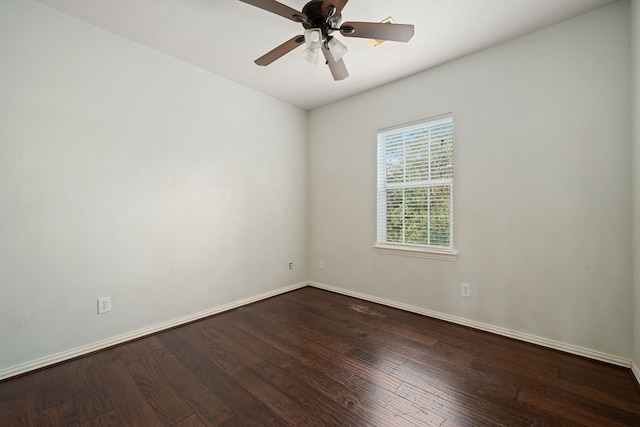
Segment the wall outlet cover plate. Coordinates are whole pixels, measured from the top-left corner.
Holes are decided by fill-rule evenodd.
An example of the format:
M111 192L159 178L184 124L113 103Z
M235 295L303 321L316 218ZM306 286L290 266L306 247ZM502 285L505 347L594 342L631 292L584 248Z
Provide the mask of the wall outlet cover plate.
M98 314L106 313L111 311L111 298L109 297L101 297L103 298L98 298Z

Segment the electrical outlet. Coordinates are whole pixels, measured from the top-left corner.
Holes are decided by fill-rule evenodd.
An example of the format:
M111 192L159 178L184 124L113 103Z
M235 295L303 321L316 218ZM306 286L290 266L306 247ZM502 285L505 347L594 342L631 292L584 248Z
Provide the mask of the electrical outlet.
M466 297L470 297L471 295L471 285L469 284L462 283L461 286L461 296Z
M111 298L109 297L104 297L102 298L98 298L98 314L102 314L111 311Z
M324 269L325 266L324 261L325 260L320 260L319 263L319 267L320 269Z
M294 263L293 262L289 262L289 270L293 270L294 266Z

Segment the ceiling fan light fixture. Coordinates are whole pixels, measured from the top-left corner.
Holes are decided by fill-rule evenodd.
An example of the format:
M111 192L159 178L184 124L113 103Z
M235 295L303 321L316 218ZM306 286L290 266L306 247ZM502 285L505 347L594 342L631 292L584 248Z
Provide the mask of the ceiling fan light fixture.
M308 29L304 31L304 34L306 46L307 49L316 49L322 47L322 34L320 29L315 28L313 29Z
M313 65L317 65L319 56L319 52L320 50L316 48L305 48L301 55L300 56L306 61L312 64Z
M336 62L340 61L340 60L348 50L346 46L335 38L331 37L328 43L328 48L331 54Z

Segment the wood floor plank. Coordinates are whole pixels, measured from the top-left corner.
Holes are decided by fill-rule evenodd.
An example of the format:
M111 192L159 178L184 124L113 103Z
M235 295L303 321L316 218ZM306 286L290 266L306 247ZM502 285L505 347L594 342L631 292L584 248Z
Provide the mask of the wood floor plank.
M276 335L281 331L276 325L265 319L261 318L257 318L250 315L245 315L245 319L238 321L234 321L232 327L242 332L254 340L279 352L282 361L286 361L292 358L299 357L309 352L291 345Z
M629 370L621 368L615 370L610 367L603 364L595 365L582 359L575 358L569 362L564 362L559 365L559 378L572 384L603 391L624 400L626 396L633 395L635 385L629 382Z
M479 394L476 389L454 389L444 384L427 386L423 384L419 387L406 383L398 389L397 394L423 407L431 408L436 413L442 417L464 425L512 425L516 426L535 425L540 421L546 421L542 417L536 418L532 416L532 411L515 408L511 403L513 399L506 400ZM474 408L482 408L484 411L479 411Z
M283 353L287 351L289 358L279 365L284 368L298 364L304 365L306 369L320 372L323 377L338 384L342 384L353 375L350 371L334 363L335 359L327 354L326 358L313 351L295 345L277 336L271 336L269 330L270 324L265 324L265 321L252 324L248 322L244 323L234 323L234 327L242 330L247 334L271 347L278 349Z
M206 425L196 414L192 414L187 417L174 424L173 423L173 427L206 427ZM214 424L217 425L219 424Z
M97 417L102 414L108 412L112 409L112 404L107 392L96 375L101 368L94 363L94 358L86 357L69 362L64 365L69 379L69 387L73 400L78 422L82 423L87 420Z
M207 388L235 415L222 425L232 425L237 421L239 425L254 426L282 426L287 425L281 418L264 405L254 396L230 377L210 359L208 355L199 344L192 346L186 341L182 341L176 337L182 333L181 329L170 331L176 335L172 341L166 338L171 334L163 334L160 338L177 357L186 366L192 371L198 382ZM181 341L185 345L180 345ZM172 344L177 346L170 346Z
M35 390L31 390L25 393L16 395L0 401L0 419L3 425L8 427L19 426L33 426L37 425L37 400L39 395Z
M0 402L25 393L36 390L37 386L36 383L38 375L28 374L13 378L9 381L0 381Z
M234 343L233 350L235 350L234 356L239 359L243 353L248 353L256 355L260 355L261 360L257 363L267 360L277 364L282 363L292 358L288 351L281 351L279 348L266 344L243 331L230 325L224 327L219 331L226 336L229 341ZM244 365L250 366L249 362Z
M219 397L202 383L200 381L196 375L177 359L175 362L166 362L162 365L159 365L159 369L166 380L181 398L185 400L195 412L199 419L205 422L209 425L219 425L230 419L233 415L233 411L226 406ZM168 334L163 334L161 339Z
M119 346L115 348L119 358L125 365L136 360L148 358L151 355L156 362L161 363L168 360L169 362L174 357L168 349L158 341L157 336L151 336L146 338L133 341L124 346Z
M153 409L160 420L166 425L172 425L189 416L194 411L183 399L180 395L164 377L163 372L171 369L170 363L165 364L164 369L161 370L150 357L134 360L126 365L127 369L148 403Z
M336 318L350 321L363 322L363 317L359 313L374 313L365 318L369 334L380 334L380 329L391 332L386 335L394 348L415 359L420 360L428 352L429 357L441 357L444 362L452 362L451 357L461 357L460 364L468 366L471 360L486 356L489 360L499 364L506 360L521 367L531 369L534 378L541 374L557 374L557 367L545 365L545 360L532 360L535 352L522 353L522 348L531 345L513 340L506 341L501 337L446 323L442 321L411 313L403 313L402 322L394 318L400 310L351 298L340 304L320 290L310 289L313 298L296 293L286 294L291 299L322 307L322 301L327 301L324 305L335 306ZM426 337L427 352L424 343L414 352L411 347L418 343L409 337ZM497 337L499 344L495 351L487 351L487 348ZM448 329L453 327L457 334L452 333L444 334L436 329L444 327ZM474 342L480 344L481 351L474 351ZM435 325L435 332L431 332L427 325ZM399 335L406 339L393 338ZM544 353L548 358L548 350ZM455 339L456 334L461 339ZM509 351L514 346L513 353Z
M344 385L344 381L336 381L332 377L333 370L329 367L328 371L323 369L327 365L321 366L317 369L310 367L308 363L304 363L296 359L290 359L281 366L286 373L306 384L317 393L345 408L352 412L357 413L362 422L361 424L377 426L384 425L399 425L394 414L382 407L377 407L366 400L360 398L358 394Z
M378 407L380 412L393 414L394 420L391 425L408 426L439 426L443 424L446 419L439 415L436 411L437 407L421 407L402 396L381 387L373 381L361 378L357 376L353 376L344 384L350 389L357 393L361 400L371 407Z
M36 389L40 394L37 400L39 410L45 410L62 404L72 400L72 395L67 372L65 365L57 365L43 371L37 376Z
M637 400L630 399L628 394L620 397L618 393L612 392L606 388L598 389L597 387L569 382L562 377L551 383L546 383L541 386L546 387L555 387L564 392L573 392L588 399L594 400L603 403L612 407L638 415L640 415L640 406Z
M411 358L421 361L440 357L439 364L446 363L457 369L462 369L470 365L473 356L450 344L440 342L434 338L421 335L421 343L401 334L397 335L377 327L387 323L388 316L379 312L376 306L372 308L369 304L347 304L349 305L336 306L337 310L336 316L325 319L329 327L339 332L344 336L355 335L349 340L365 353L375 353L377 358L384 358L397 364L403 363L406 358ZM302 298L295 292L293 297L291 292L287 297L300 303L307 301L306 306L317 306L319 310L312 310L313 314L321 316L323 304L318 302L320 298ZM344 314L353 306L358 308L352 313ZM366 313L365 319L368 323L364 323L362 313ZM402 328L391 328L395 333ZM417 334L411 333L407 335L415 338Z
M113 427L122 425L119 420L115 411L116 410L110 410L95 417L90 419L86 420L79 425L82 427Z
M290 331L283 331L278 335L292 344L305 348L323 357L328 360L332 360L337 364L350 372L352 376L357 375L365 379L370 380L392 392L396 390L401 385L402 381L386 373L376 369L375 370L368 364L357 359L351 358L344 354L334 352L308 339Z
M338 352L348 351L352 346L348 343L333 338L331 329L324 327L320 327L314 323L315 319L312 313L299 309L294 310L288 309L288 304L284 301L272 300L268 310L264 311L260 311L262 306L258 306L259 308L255 311L261 316L285 327L285 332L288 328L293 326L298 334L303 335L312 341L333 351Z
M301 378L300 379L290 374L268 361L266 361L258 365L254 366L251 370L256 373L273 386L282 391L294 401L298 402L306 408L313 414L324 414L321 418L324 425L338 425L342 424L351 425L359 425L363 424L362 419L354 412L349 410L349 408L338 404L332 399L326 399L321 397L320 391L315 389Z
M321 413L315 414L305 406L301 405L282 391L263 379L258 375L247 368L243 366L237 365L231 374L233 379L254 396L263 404L268 407L276 414L290 425L297 426L316 426L337 425L334 423L326 423L327 419L332 419L332 414L328 413Z
M78 419L74 405L72 401L67 401L55 407L53 407L40 411L38 415L38 426L49 426L53 427L60 426L66 426L71 427L79 425Z
M489 426L640 426L640 395L631 371L580 357L318 289L307 287L245 306L27 375L0 382L0 427L48 425L81 426L274 426L299 425L484 427Z
M196 331L187 331L179 330L175 333L186 342L190 346L198 348L207 356L207 361L214 364L224 371L228 371L241 362L232 356L229 349L223 344L229 344L225 337L221 341L219 332L210 328L205 329ZM244 355L250 364L255 364L263 360L259 356L251 354Z
M375 330L389 334L394 337L394 342L401 342L405 340L425 346L432 346L438 343L437 339L426 333L424 329L414 327L410 322L397 322L390 316L380 311L378 305L359 300L355 301L343 301L330 298L323 292L314 292L312 297L298 293L289 293L284 296L300 304L310 305L320 309L315 313L326 316L330 314L332 319L342 322L353 322L366 324L369 331Z
M334 294L316 288L304 288L305 295L294 293L302 301L308 300L308 303L317 304L317 300L325 300L330 302L330 306L336 306L335 311L337 316L343 315L349 311L349 307L361 307L354 311L375 313L373 317L359 318L378 327L385 328L385 324L399 335L404 335L403 329L428 337L429 341L441 341L456 344L470 344L464 348L472 352L477 346L484 349L488 345L495 344L503 351L508 349L510 345L520 346L529 344L509 339L493 334L475 330L441 320L413 313L405 312L398 309L342 295L340 299L334 299ZM549 350L541 348L545 353Z
M118 417L119 422L126 426L161 426L163 425L155 412L147 402L144 396L140 391L123 362L118 359L106 365L100 374L101 379L106 389L115 411Z
M191 345L181 336L186 333L193 333L193 324L181 328L163 332L156 337L176 358L192 372L195 372L210 365L211 362L199 351L191 351Z
M546 377L542 376L532 379L525 375L520 375L509 370L494 366L490 367L474 363L473 370L475 377L491 383L495 387L501 387L509 383L509 387L517 387L519 393L525 387L537 390L551 389L570 397L578 394L583 401L595 401L613 408L640 416L640 404L634 397L633 390L623 397L618 396L618 392L612 393L610 387L597 388L590 380L591 386L586 386L579 383L568 381L564 378L552 376ZM617 367L607 366L614 377L617 373ZM599 366L594 366L594 370L598 370Z
M533 384L521 388L517 400L539 410L543 409L549 412L587 426L609 426L613 427L624 426L640 426L640 414L618 408L577 394L548 387L537 387Z
M516 399L519 384L506 381L492 382L483 377L476 376L474 371L467 369L456 369L446 365L440 365L433 363L423 363L412 360L408 360L404 365L390 374L406 383L414 385L419 387L423 386L428 388L435 387L454 392L461 391L467 392L470 391L494 399Z

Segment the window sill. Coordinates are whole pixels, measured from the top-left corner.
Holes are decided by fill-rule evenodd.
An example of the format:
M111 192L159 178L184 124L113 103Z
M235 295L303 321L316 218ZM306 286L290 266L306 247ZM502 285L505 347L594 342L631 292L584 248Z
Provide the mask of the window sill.
M406 246L394 245L376 244L373 248L377 253L401 256L415 257L449 261L456 261L457 257L457 252L453 251L441 250Z

